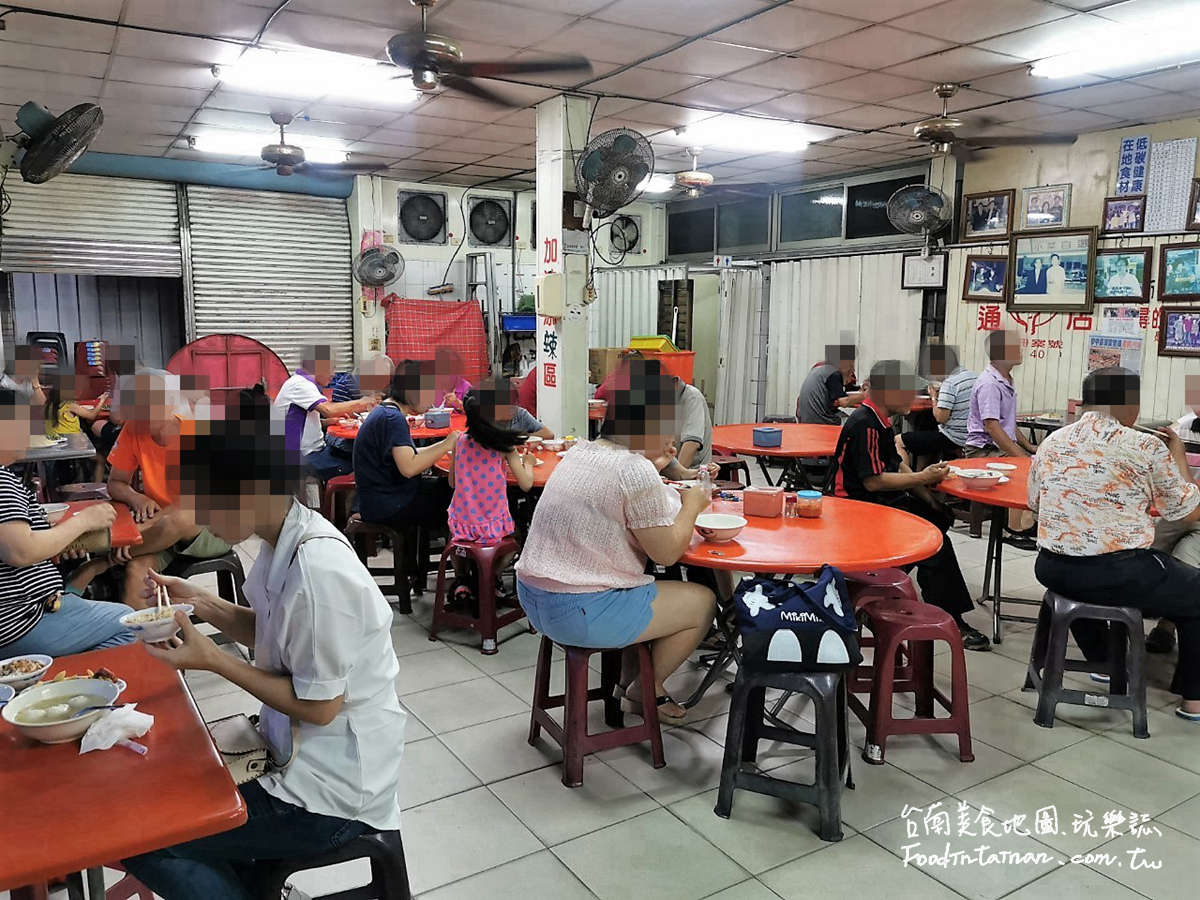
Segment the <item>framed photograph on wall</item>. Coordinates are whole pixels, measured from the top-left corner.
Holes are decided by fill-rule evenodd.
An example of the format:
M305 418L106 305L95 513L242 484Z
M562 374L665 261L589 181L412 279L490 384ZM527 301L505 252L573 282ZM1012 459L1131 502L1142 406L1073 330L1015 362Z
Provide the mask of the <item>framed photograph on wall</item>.
M927 258L923 252L907 254L902 259L902 277L901 288L905 290L920 290L927 289L942 290L946 288L948 252L932 252Z
M1160 257L1158 279L1158 297L1163 302L1180 302L1185 303L1200 302L1200 243L1164 244L1160 249Z
M1069 221L1071 190L1071 183L1026 188L1022 189L1021 229L1025 230L1065 228Z
M1009 257L1003 256L967 255L962 295L963 302L997 302L1003 300L1008 268Z
M1096 231L1094 227L1051 234L1023 232L1014 233L1010 243L1010 261L1006 294L1008 309L1016 311L1090 312L1094 301Z
M1147 303L1150 298L1150 285L1152 268L1151 247L1128 247L1124 248L1099 250L1096 253L1094 302L1139 300Z
M1187 217L1185 225L1187 230L1196 231L1200 231L1200 177L1192 180L1190 197L1187 209Z
M963 218L960 240L964 242L996 240L1008 240L1013 229L1015 189L1010 189L969 194L963 195Z
M1129 196L1105 198L1102 217L1101 234L1118 234L1144 231L1146 194Z
M1161 314L1161 326L1159 331L1158 356L1170 356L1200 358L1200 309L1189 307L1163 306Z

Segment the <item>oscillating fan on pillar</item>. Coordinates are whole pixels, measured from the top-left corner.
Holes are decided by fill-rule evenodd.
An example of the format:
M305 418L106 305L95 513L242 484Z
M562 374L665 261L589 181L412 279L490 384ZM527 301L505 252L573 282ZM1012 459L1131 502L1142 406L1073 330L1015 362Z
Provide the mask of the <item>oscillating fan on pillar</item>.
M640 133L629 129L621 128L604 132L589 142L576 160L575 175L577 193L586 205L583 227L589 229L592 216L605 219L635 200L641 194L642 186L653 173L654 155L649 141Z
M949 199L941 191L922 185L908 185L895 192L887 202L886 210L890 222L899 231L906 234L921 235L925 238L925 258L930 257L936 242L936 236L950 224L951 216Z

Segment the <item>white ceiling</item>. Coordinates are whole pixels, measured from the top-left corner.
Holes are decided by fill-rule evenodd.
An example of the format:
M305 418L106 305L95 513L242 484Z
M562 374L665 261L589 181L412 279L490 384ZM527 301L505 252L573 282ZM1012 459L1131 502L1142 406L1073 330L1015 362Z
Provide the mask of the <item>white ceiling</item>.
M793 0L443 0L431 14L430 28L458 38L470 59L512 58L523 54L582 53L595 63L590 77L556 75L491 85L530 106L568 86L598 97L593 133L618 125L636 128L651 137L665 172L688 168L673 128L723 112L739 111L825 126L807 151L792 156L710 151L700 161L722 181L779 182L884 167L923 157L928 151L909 140L912 123L939 108L930 86L944 79L971 83L953 101L952 110L989 117L995 134L1101 130L1150 121L1200 116L1200 65L1109 80L1089 75L1055 82L1029 76L1027 66L1039 58L1086 47L1088 39L1165 9L1200 12L1200 0ZM302 113L290 132L300 144L305 134L343 138L358 159L385 164L396 178L465 184L533 169L533 110L506 110L449 92L405 106L381 98L282 100L230 88L213 79L210 66L235 61L263 24L277 0L22 0L25 6L195 35L173 35L13 12L0 35L0 128L9 128L19 103L32 98L58 111L81 101L100 102L107 118L94 150L199 159L180 139L213 127L265 130L267 111L280 105ZM294 0L265 33L263 45L301 45L382 59L388 36L415 26L418 13L404 0Z

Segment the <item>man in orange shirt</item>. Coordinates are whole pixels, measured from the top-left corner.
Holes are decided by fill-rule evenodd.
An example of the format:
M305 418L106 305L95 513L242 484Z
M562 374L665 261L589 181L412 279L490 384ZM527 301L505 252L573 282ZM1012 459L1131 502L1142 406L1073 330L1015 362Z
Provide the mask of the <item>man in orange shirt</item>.
M142 596L148 571L163 571L179 556L206 560L226 555L231 549L228 544L196 525L191 513L180 506L179 456L181 436L194 431L194 423L181 416L182 402L177 391L169 389L169 373L144 369L131 377L121 390L121 408L126 424L108 458L111 469L108 482L109 496L130 506L142 532L142 544L114 551L114 561L125 564L123 601L135 609L145 607L147 602ZM133 487L133 478L141 473L141 491Z

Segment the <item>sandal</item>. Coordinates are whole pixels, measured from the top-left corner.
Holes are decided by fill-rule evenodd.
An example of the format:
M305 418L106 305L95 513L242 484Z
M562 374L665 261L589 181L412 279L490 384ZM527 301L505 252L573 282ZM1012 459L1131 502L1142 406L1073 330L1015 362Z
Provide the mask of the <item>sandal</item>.
M668 695L656 696L656 704L659 709L658 717L661 723L672 725L681 725L685 723L688 717L688 710ZM625 693L620 698L622 711L645 717L641 700L635 699ZM681 715L670 715L661 708L668 703L678 706L685 711Z
M1175 715L1180 718L1200 725L1200 712L1196 713L1186 711L1180 706L1175 709Z

